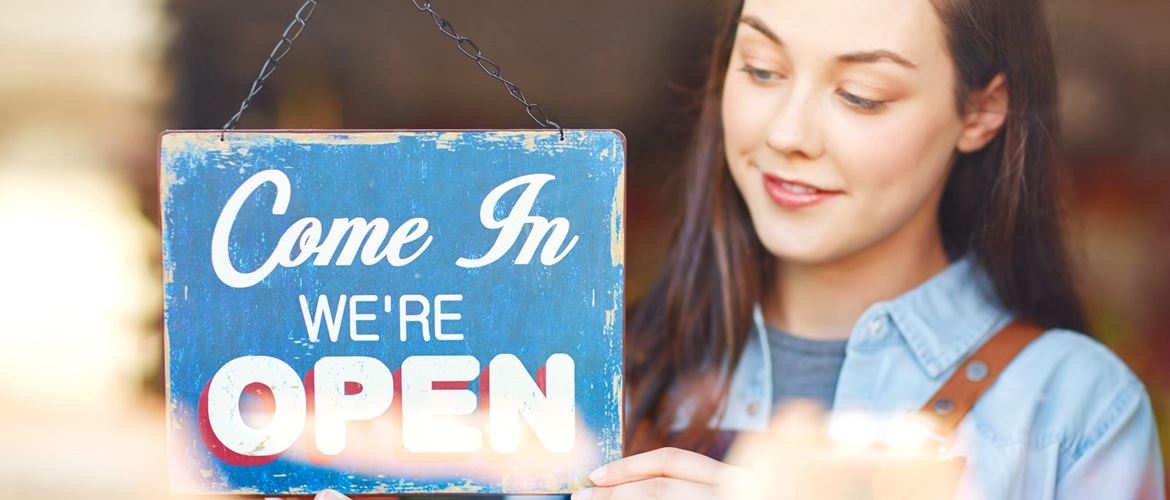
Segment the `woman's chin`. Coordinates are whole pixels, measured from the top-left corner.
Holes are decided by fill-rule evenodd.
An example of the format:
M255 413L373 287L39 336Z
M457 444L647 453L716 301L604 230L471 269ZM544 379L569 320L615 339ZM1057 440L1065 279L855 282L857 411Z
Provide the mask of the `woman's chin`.
M789 237L778 241L770 241L766 239L762 240L763 245L774 258L782 262L806 266L828 263L839 258L840 249L836 246L820 241L792 241Z

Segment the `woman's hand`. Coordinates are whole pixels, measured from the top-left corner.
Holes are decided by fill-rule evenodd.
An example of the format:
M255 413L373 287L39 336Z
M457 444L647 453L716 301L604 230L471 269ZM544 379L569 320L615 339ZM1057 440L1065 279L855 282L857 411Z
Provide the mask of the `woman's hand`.
M720 496L722 485L741 473L740 469L694 452L667 447L627 457L602 466L588 475L595 486L576 492L572 496L572 500L584 500L662 498L676 498L680 499L697 498L709 499Z
M938 443L930 439L930 423L911 418L892 423L888 429L880 429L860 415L838 421L837 432L832 432L823 412L813 405L793 404L779 410L766 432L742 433L726 458L728 463L717 461L700 454L675 448L663 448L621 459L601 467L589 475L595 486L575 493L572 499L683 498L785 499L852 500L907 500L951 498L964 465L962 458L939 455ZM888 438L878 443L873 437L889 432Z

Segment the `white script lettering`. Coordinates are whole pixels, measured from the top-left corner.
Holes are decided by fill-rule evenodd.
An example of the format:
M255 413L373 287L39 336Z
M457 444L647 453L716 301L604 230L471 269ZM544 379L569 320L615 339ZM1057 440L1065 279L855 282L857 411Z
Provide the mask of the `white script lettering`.
M270 169L258 173L247 179L227 200L216 222L211 239L211 262L216 275L224 284L236 288L248 288L264 280L278 267L293 268L307 263L313 266L350 266L357 260L367 266L385 262L395 267L406 266L420 257L434 239L428 233L429 223L426 218L414 217L405 221L391 232L391 224L386 218L335 218L326 225L316 217L302 217L288 226L262 264L250 271L237 269L231 258L231 239L233 227L247 200L264 184L271 183L277 188L270 214L279 216L287 213L293 189L287 175L280 170ZM550 174L537 173L520 176L502 183L489 192L480 206L480 222L485 228L499 231L488 252L478 258L458 258L455 265L465 268L483 267L500 259L513 248L526 226L532 226L514 261L518 265L529 264L539 248L541 265L553 265L565 258L580 238L576 235L570 236L570 221L564 217L548 218L531 214L540 189L555 177ZM511 190L524 188L505 218L496 219L494 215L503 197Z
M284 171L274 170L261 171L245 181L229 198L219 216L212 235L211 259L215 273L223 283L236 288L246 288L261 282L277 267L296 267L308 261L313 255L312 266L351 265L360 250L360 260L365 265L372 265L384 260L394 267L405 266L419 257L432 242L433 237L425 235L430 225L425 218L417 217L407 220L390 235L390 224L386 219L342 218L334 219L325 234L320 219L312 217L300 218L283 233L269 257L255 270L244 272L237 270L231 261L229 240L233 226L245 201L262 185L270 182L276 186L276 196L271 213L282 216L287 210L291 196L291 185ZM416 250L408 255L403 255L406 246L419 240L426 236Z
M530 214L538 194L543 185L556 178L549 174L529 174L512 179L496 187L485 197L480 209L480 222L486 228L500 230L497 239L487 253L476 259L461 258L456 261L457 266L468 268L479 268L495 262L511 249L526 224L533 225L530 232L514 262L521 265L530 263L534 253L546 234L550 234L548 240L542 249L540 259L543 265L553 265L563 259L577 242L579 236L575 236L561 249L568 234L570 223L565 217L559 217L549 220L543 217ZM515 188L527 185L506 218L498 220L493 215L500 200L505 194Z

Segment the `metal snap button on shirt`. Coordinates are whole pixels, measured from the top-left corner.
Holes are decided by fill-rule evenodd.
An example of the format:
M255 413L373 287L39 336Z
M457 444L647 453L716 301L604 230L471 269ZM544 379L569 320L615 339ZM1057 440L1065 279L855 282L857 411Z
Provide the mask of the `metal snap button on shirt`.
M955 410L955 404L951 401L947 399L940 399L934 402L933 407L934 411L940 416L944 416L949 414Z
M759 412L760 408L760 401L751 401L747 406L746 410L749 416L755 416Z
M869 336L874 338L878 338L884 335L885 331L885 327L883 321L879 318L870 321L867 325L867 329Z
M969 381L976 382L984 380L987 376L989 371L988 367L984 362L976 360L967 365L965 372L966 377Z

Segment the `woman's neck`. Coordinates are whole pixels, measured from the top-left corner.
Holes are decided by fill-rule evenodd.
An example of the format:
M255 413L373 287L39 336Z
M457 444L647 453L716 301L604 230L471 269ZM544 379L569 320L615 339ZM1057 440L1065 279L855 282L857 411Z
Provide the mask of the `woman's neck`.
M769 324L798 336L820 339L841 339L848 338L858 318L874 303L891 299L913 288L945 268L949 263L939 235L935 232L915 242L897 242L895 237L842 259L809 265L781 260L777 263L771 298L764 303L764 315Z

